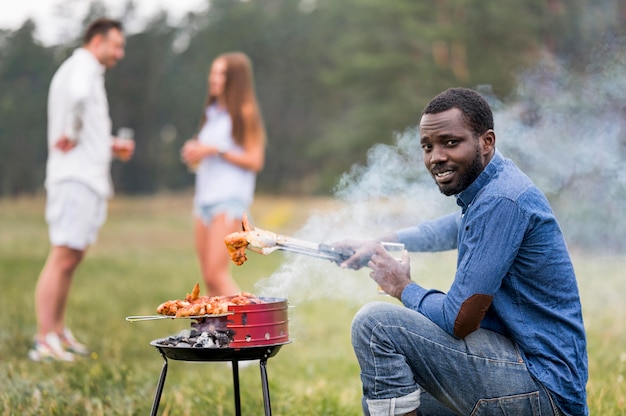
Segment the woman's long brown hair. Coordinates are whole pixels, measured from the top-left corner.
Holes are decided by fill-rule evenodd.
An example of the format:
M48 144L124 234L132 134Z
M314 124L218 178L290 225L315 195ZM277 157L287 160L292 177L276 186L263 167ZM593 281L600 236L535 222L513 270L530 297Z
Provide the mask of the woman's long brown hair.
M252 65L249 58L242 52L229 52L219 55L216 59L224 59L226 63L226 79L224 93L227 109L232 121L232 136L238 145L243 146L247 138L254 137L265 142L265 134L264 125L257 101L252 73ZM207 120L206 109L218 99L211 94L209 85L200 124L200 130ZM249 110L244 118L243 110L244 106Z

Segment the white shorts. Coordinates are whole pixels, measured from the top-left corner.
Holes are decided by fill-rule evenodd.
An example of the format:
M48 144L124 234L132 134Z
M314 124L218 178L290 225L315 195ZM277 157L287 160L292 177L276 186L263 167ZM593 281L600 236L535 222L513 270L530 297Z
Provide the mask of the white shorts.
M100 196L85 184L75 181L67 181L50 186L47 192L46 213L45 211L46 220L49 226L49 236L52 246L63 246L78 250L84 250L96 241L99 230L106 220L107 212L107 203L106 198Z

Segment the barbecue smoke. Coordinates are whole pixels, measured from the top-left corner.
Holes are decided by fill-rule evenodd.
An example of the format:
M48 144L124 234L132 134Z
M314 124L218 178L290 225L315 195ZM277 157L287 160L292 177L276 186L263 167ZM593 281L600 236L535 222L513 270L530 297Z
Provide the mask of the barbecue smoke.
M565 65L549 56L534 70L522 75L512 105L496 104L495 120L498 137L498 147L526 173L548 197L563 230L570 248L594 252L623 253L626 248L626 221L623 216L626 203L626 178L624 158L626 154L626 44L623 39L613 41L594 53L583 74L569 72Z
M341 177L335 191L337 208L331 211L326 210L313 213L302 228L293 236L305 240L329 244L348 239L363 239L387 235L395 230L412 226L424 219L433 218L442 212L451 212L456 205L453 200L443 197L422 164L418 130L414 128L396 136L394 145L377 144L368 151L366 165L356 165ZM347 300L360 304L376 295L376 284L368 277L369 269L365 268L358 271L342 269L332 262L295 254L286 253L283 265L271 277L259 282L257 292L264 296L285 297L294 302L315 298Z
M493 107L498 149L520 167L548 197L571 249L608 253L623 253L626 248L626 221L623 217L626 200L626 178L624 158L626 154L626 58L624 39L614 39L592 55L585 71L569 72L567 64L546 53L539 66L518 76L518 86L510 98L497 99L487 86L476 87ZM395 135L394 145L379 144L368 150L366 165L356 165L339 179L334 196L340 207L331 212L314 212L294 237L330 244L341 240L377 237L456 210L454 198L442 195L423 166L417 126ZM375 283L369 278L367 269L357 271L341 269L331 262L288 253L281 267L269 278L258 283L258 292L267 296L285 297L294 302L315 298L336 299L361 303L375 296ZM419 270L419 264L411 263L412 271ZM416 110L416 124L420 112Z

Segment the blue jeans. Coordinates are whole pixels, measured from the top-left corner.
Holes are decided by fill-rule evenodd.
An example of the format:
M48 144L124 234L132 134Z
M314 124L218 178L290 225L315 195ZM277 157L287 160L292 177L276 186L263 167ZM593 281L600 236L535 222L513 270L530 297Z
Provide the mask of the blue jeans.
M546 389L532 377L516 344L510 339L492 331L480 329L461 340L448 334L422 314L401 306L383 302L375 302L365 305L356 315L352 324L352 344L361 369L364 400L364 413L371 416L404 414L416 409L418 415L464 415L485 416L490 415L557 416L561 414Z

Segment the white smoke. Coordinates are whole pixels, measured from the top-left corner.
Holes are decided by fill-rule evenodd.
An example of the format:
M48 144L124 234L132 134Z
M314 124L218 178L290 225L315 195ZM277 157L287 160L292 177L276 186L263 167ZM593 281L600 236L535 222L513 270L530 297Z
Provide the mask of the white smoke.
M380 237L402 228L408 227L446 212L452 212L456 206L451 198L443 197L423 165L417 129L410 129L396 136L394 145L377 144L368 151L366 165L356 165L339 179L335 194L339 207L332 212L317 212L312 214L304 225L294 236L306 240L330 244L342 240ZM270 278L260 281L257 285L257 292L264 296L289 298L292 303L316 298L350 300L359 304L376 294L376 285L369 277L367 268L359 271L341 269L331 262L296 254L288 254L283 264Z
M610 252L623 252L626 247L626 222L623 217L626 200L626 178L624 159L626 153L626 58L623 40L616 40L593 54L593 58L583 74L567 70L564 64L548 55L536 69L522 75L512 104L496 106L495 119L498 147L526 173L549 198L570 246L587 250Z
M608 252L623 252L626 247L626 221L623 217L626 204L626 178L624 158L626 151L626 62L624 43L620 39L593 54L592 62L583 74L568 71L565 65L548 54L536 68L521 75L515 94L505 102L497 100L484 86L476 88L489 100L493 109L498 148L525 172L549 198L570 247ZM295 236L303 239L331 244L344 239L377 237L457 209L453 198L445 198L439 191L423 166L417 127L396 136L395 145L376 145L368 151L367 164L355 166L340 178L335 194L342 207L333 212L314 213ZM258 284L258 292L266 296L287 297L293 302L314 298L353 300L359 304L373 295L375 285L369 278L367 269L358 272L340 269L333 263L300 255L288 255L278 271Z

